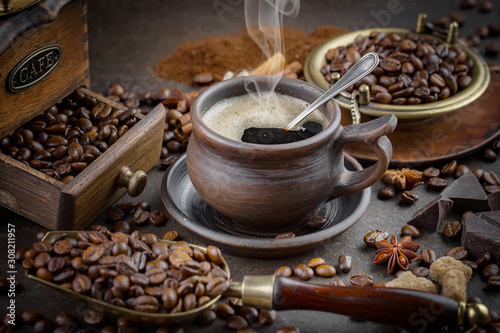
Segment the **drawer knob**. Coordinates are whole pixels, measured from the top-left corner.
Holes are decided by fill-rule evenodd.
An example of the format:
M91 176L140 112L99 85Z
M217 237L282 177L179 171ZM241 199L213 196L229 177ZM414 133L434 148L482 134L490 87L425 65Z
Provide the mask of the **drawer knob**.
M128 193L131 197L135 197L141 194L145 187L147 183L147 174L143 171L140 170L136 172L132 172L130 168L124 165L120 170L116 179L116 184L120 187L126 187Z

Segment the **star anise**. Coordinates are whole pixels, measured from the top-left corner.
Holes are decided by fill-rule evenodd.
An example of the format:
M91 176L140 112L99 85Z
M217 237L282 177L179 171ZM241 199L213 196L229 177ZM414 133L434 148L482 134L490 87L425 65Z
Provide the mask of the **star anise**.
M374 264L388 264L387 271L388 275L393 272L397 263L400 268L407 271L409 267L409 263L419 259L418 254L414 252L417 251L420 246L420 244L411 241L411 236L405 236L398 244L397 238L392 234L390 243L386 240L382 240L376 243L377 250L375 259L373 261Z
M395 184L398 188L403 190L406 189L410 190L422 184L423 184L422 178L423 172L416 170L408 168L404 168L401 170L391 169L386 171L383 177L382 176L382 181L387 184Z

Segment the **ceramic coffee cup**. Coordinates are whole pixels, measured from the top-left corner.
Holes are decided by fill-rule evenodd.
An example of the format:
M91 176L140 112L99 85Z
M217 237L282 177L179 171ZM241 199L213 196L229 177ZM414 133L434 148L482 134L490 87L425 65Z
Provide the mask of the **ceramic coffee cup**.
M340 125L341 112L337 103L332 100L319 108L329 121L329 125L313 137L297 142L274 145L263 145L240 142L229 139L214 132L202 120L203 114L217 102L232 97L247 94L244 77L240 77L214 84L202 92L196 99L191 108L191 116L193 128L187 151L187 165L189 176L197 192L211 207L247 228L266 228L286 231L286 227L296 223L301 223L320 205L332 199L359 191L372 185L382 177L388 166L392 153L392 146L386 135L395 129L397 122L396 116L389 115L364 123L344 127ZM352 142L368 144L378 156L378 162L362 171L349 171L344 166L344 145ZM311 103L323 93L321 89L306 82L282 77L275 89L277 93L294 97ZM253 80L259 83L260 89L271 89L265 76L253 76ZM247 87L255 90L255 84Z

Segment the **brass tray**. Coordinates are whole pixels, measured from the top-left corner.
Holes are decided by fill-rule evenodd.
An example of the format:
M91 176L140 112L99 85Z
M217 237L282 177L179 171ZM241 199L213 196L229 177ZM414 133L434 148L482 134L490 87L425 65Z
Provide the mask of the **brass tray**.
M415 105L400 105L384 104L372 102L366 105L360 105L359 111L367 116L379 117L389 114L393 114L400 119L418 119L447 113L462 108L471 103L481 96L486 90L490 81L490 73L487 65L484 59L479 55L461 42L456 43L474 62L474 67L469 73L472 78L472 82L470 86L454 95L446 99L430 103ZM357 36L361 34L366 36L375 31L379 31L387 33L396 33L399 35L404 36L412 30L400 28L378 28L372 29L360 30L343 34L326 41L315 48L309 55L304 64L304 74L307 81L320 87L326 90L330 85L320 70L326 63L325 55L329 49L350 44L354 41ZM350 110L351 97L350 94L344 92L335 98L341 107ZM431 35L427 35L443 42L445 41L438 37Z
M216 297L202 307L198 307L191 310L178 313L146 313L137 311L127 308L116 306L88 296L80 294L70 289L64 288L57 284L41 279L34 275L30 274L26 270L26 275L28 278L55 289L69 296L85 303L96 310L108 313L118 317L123 317L134 322L152 325L178 324L193 319L220 299L221 295ZM54 234L65 233L70 237L76 238L79 231L50 231L45 236L42 241L49 240ZM230 279L230 272L226 261L224 260L222 267ZM206 253L206 248L197 245L189 244L191 248L197 248ZM158 239L158 241L171 245L177 242Z

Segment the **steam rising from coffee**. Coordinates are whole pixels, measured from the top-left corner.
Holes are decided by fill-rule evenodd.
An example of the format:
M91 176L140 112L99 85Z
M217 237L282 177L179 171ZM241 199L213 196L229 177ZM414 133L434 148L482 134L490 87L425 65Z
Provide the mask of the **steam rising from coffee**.
M268 59L273 59L266 65L265 72L272 68L283 64L275 63L280 61L280 57L272 57L280 53L284 55L285 48L283 36L283 15L290 17L297 17L300 7L300 0L245 0L245 15L246 25L249 35L262 51L264 56ZM251 94L250 85L255 85L254 91L256 90L258 96L265 87L259 87L250 75L245 81L245 86L248 93ZM268 75L268 85L273 92L282 75Z

